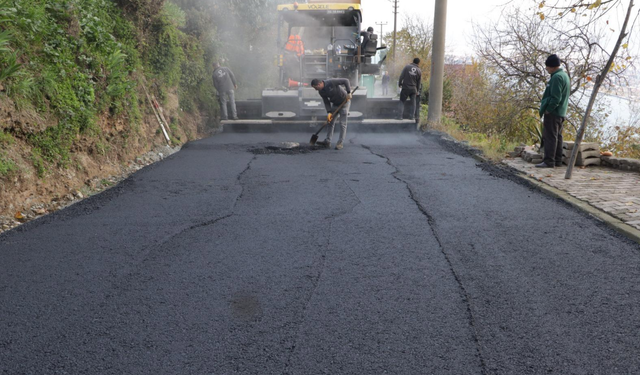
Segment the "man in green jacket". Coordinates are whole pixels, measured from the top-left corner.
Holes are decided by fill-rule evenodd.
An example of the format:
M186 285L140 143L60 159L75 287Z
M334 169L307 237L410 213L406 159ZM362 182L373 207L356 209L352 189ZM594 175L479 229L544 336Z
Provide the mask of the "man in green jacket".
M565 120L570 92L570 79L567 73L560 67L561 63L558 55L552 54L545 61L546 69L551 76L542 98L539 113L540 117L544 116L543 125L544 158L542 163L536 165L536 167L543 168L553 168L556 166L562 166L563 146L563 139L562 134L563 124Z

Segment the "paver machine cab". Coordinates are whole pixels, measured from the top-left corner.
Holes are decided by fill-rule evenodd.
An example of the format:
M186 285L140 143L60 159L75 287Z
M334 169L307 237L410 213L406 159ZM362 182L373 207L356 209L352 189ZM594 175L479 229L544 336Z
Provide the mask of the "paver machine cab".
M226 129L262 124L308 124L315 125L317 121L326 119L326 110L322 100L316 91L310 85L311 79L346 78L350 80L352 87L360 86L353 97L349 115L350 121L374 123L383 119L393 122L398 116L399 107L398 100L387 97L372 97L373 86L361 83L361 75L368 75L373 82L372 75L379 74L381 65L386 54L377 52L387 47L379 47L376 33L369 34L368 41L361 37L362 23L362 14L360 0L324 2L310 0L305 3L282 4L278 6L278 50L277 63L279 71L278 87L264 89L260 100L237 101L239 121L223 122ZM377 55L378 62L373 62Z

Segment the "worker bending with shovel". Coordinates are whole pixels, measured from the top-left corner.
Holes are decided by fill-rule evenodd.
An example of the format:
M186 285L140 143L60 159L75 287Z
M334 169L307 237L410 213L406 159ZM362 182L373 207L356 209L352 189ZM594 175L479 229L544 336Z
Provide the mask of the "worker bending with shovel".
M333 79L324 79L326 80L313 79L311 83L312 87L317 90L324 102L328 114L327 118L328 128L326 140L317 142L316 144L327 148L331 148L331 140L334 132L336 117L340 118L339 122L341 127L340 135L336 146L336 150L342 150L346 135L349 109L352 96L350 83L348 79L339 78ZM341 107L334 117L333 112L339 108Z

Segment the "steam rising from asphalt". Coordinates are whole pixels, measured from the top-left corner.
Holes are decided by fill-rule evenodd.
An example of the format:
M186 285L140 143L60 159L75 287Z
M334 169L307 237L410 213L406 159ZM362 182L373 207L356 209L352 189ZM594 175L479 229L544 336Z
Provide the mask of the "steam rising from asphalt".
M287 42L289 33L289 26L285 21L281 30L280 43L278 47L278 21L277 2L284 2L277 0L266 0L260 5L259 18L254 25L247 25L245 16L240 16L233 14L225 14L217 25L217 35L222 41L218 49L217 58L222 60L222 65L230 68L234 73L238 81L237 100L254 99L260 98L263 88L275 88L279 86L278 78L279 72L276 62L279 49L284 47ZM291 28L291 34L300 36L304 44L305 53L325 54L328 50L332 33L332 27L326 26L319 20L302 14L298 14L303 20L304 28L296 27ZM341 45L350 44L347 40L354 40L360 37L354 33L352 28L341 28L337 27L335 37L341 40ZM325 72L318 72L318 78L324 78ZM220 12L220 7L211 10ZM213 18L221 18L219 15Z
M232 70L238 82L236 93L236 101L249 99L260 100L263 89L280 87L278 66L275 62L280 49L287 43L289 33L288 23L284 22L278 39L278 21L277 3L288 2L284 0L263 0L257 5L258 11L253 10L251 14L259 14L252 24L247 24L249 17L243 13L238 14L234 12L221 14L223 6L213 5L208 10L215 13L212 19L217 20L215 40L220 40L216 46L214 58ZM326 26L315 18L301 14L298 16L307 18L302 23L306 28L295 27L291 28L291 34L300 36L304 44L305 53L325 54L330 47L332 27ZM347 45L360 38L359 31L352 27L336 27L335 37L341 40L340 45ZM315 127L300 125L300 131L311 134L322 124L320 123ZM259 126L242 130L246 132L261 132L264 130ZM389 85L390 94L395 94L395 84L392 80ZM326 73L318 71L318 78L324 78ZM355 124L350 121L349 128L354 130Z
M262 89L266 87L273 87L277 84L278 71L275 61L277 50L276 46L278 21L276 9L277 5L275 0L261 1L251 7L239 7L233 11L229 11L221 6L213 6L210 11L215 12L214 19L218 21L216 25L216 31L217 37L220 41L216 49L216 59L232 70L238 82L238 90L236 90L236 100L253 99L261 98Z

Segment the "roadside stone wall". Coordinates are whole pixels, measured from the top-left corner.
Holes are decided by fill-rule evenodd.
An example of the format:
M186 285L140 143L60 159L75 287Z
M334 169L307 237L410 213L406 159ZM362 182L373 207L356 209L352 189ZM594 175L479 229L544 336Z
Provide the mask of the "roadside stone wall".
M627 171L633 171L640 172L640 160L638 159L623 158L619 158L611 156L601 156L602 164L604 166L616 169Z

